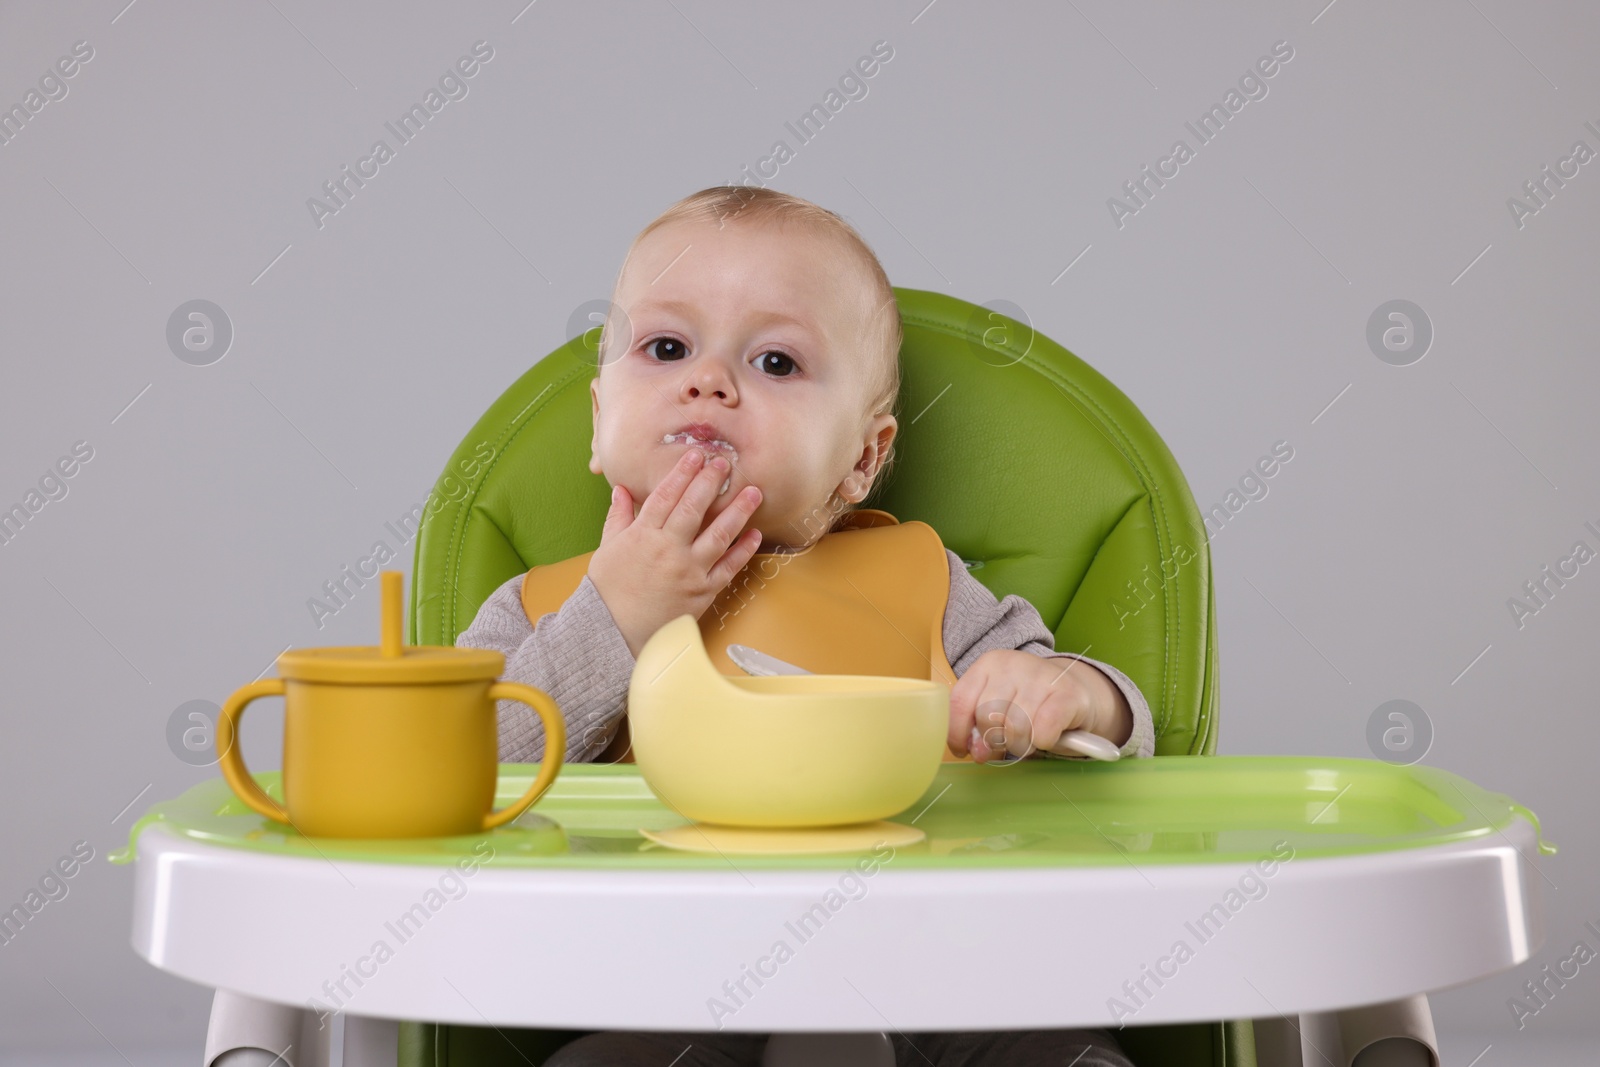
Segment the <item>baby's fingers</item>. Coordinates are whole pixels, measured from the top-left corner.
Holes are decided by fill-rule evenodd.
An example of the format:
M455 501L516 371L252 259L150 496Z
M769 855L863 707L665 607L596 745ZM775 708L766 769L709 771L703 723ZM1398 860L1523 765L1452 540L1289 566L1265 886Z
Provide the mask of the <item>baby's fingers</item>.
M1004 756L1008 751L1019 757L1031 752L1032 715L1017 702L1022 699L1009 657L1029 654L993 649L981 655L950 689L950 717L947 742L955 755L969 754L980 762Z
M737 539L759 506L763 494L757 486L748 485L736 493L726 508L712 520L696 539L693 547L698 558L702 561L720 556L726 548Z
M663 527L682 499L686 489L700 472L705 457L699 449L688 448L673 468L647 497L641 506L638 519L651 527Z
M724 457L715 456L703 462L697 474L684 489L676 506L672 508L662 525L663 529L685 545L692 545L700 531L708 510L719 494L719 486L727 480L731 469Z
M752 528L734 542L710 570L708 576L712 584L720 593L748 562L760 546L761 538L760 531Z
M970 754L972 747L972 732L975 725L977 703L985 683L988 665L981 656L951 687L949 699L950 716L946 741L952 752L959 756Z

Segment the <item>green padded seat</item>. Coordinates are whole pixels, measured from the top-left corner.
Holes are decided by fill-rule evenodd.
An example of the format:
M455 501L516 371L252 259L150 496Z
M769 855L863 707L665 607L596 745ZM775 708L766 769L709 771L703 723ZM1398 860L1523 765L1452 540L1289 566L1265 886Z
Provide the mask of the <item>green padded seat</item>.
M1214 596L1205 530L1182 471L1158 434L1123 392L1069 351L1022 323L957 298L928 291L895 288L904 326L895 461L864 505L928 523L998 598L1015 592L1034 604L1054 633L1056 649L1088 654L1119 667L1139 685L1153 709L1157 756L1215 754L1218 691ZM609 483L587 469L592 428L589 383L596 373L592 335L583 335L555 350L522 375L482 416L452 456L419 529L411 591L410 640L418 644L452 645L496 587L533 566L595 550L609 502ZM536 1066L579 1031L511 1030L414 1022L401 1024L401 1067ZM1255 1067L1253 1027L1242 1021L1123 1028L1116 1035L1139 1067Z

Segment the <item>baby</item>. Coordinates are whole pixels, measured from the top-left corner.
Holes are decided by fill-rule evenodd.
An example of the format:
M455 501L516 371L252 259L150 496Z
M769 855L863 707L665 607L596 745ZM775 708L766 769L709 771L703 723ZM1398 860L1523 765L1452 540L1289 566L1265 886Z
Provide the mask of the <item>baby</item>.
M891 460L900 378L901 319L887 276L872 251L844 219L807 201L767 189L713 186L674 204L636 237L619 274L592 387L592 469L614 487L597 550L514 577L488 599L456 644L504 652L507 678L541 687L559 704L568 723L567 761L627 758L626 695L636 655L658 627L686 612L713 628L740 611L756 562L778 566L826 547L793 574L821 575L817 561L854 559L860 582L885 569L914 574L918 610L931 611L941 645L907 663L902 640L866 643L833 635L847 620L818 621L809 662L781 645L756 647L821 673L897 673L952 680L946 759L992 760L1054 754L1063 733L1083 728L1113 742L1124 756L1153 756L1154 734L1149 706L1135 684L1111 665L1053 649L1053 636L1031 604L1015 594L998 601L925 526L860 506ZM1110 1034L1101 1030L896 1034L898 1061L1132 1066ZM765 1039L760 1034L595 1033L566 1045L548 1062L553 1066L671 1062L690 1045L682 1064L758 1065ZM500 703L500 759L508 762L540 760L544 741L538 717L519 704ZM863 607L852 613L851 626L875 615Z

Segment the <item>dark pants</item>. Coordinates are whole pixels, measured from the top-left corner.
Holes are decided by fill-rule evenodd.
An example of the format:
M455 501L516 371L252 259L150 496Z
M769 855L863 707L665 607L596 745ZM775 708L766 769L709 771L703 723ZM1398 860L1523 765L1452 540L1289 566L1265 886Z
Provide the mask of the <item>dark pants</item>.
M934 1032L892 1035L897 1067L1073 1067L1135 1067L1107 1030L1060 1029L1022 1032ZM723 1032L689 1033L616 1031L591 1034L562 1047L546 1062L549 1067L760 1067L766 1035Z

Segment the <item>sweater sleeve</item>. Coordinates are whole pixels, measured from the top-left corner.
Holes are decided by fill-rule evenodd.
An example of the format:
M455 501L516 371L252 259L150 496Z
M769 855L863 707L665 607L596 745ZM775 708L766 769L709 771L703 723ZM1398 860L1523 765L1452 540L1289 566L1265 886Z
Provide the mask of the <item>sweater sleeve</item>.
M1074 659L1103 672L1125 696L1133 717L1133 729L1127 742L1120 749L1121 758L1154 756L1154 730L1151 710L1137 684L1113 666L1080 654L1054 651L1053 635L1031 603L1012 593L1001 600L969 573L963 560L947 548L951 585L942 631L947 659L958 678L984 653L993 649L1022 650L1042 657ZM1089 759L1075 754L1040 753L1049 758Z
M470 627L455 640L458 646L500 651L507 660L502 678L535 686L549 695L562 710L567 732L565 761L588 762L598 757L612 740L626 712L626 697L635 659L593 583L587 575L558 611L545 614L531 626L521 601L521 574L500 586L480 608ZM503 762L536 762L542 758L545 739L543 722L534 710L516 701L502 700L498 702L499 759Z

